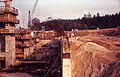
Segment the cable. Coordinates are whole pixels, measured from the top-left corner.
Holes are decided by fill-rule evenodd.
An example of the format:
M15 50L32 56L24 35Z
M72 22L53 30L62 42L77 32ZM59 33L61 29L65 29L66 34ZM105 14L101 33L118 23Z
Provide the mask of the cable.
M57 62L59 56L59 52L57 56L57 57L54 63L50 69L48 71L43 77L46 77L51 70L55 65L56 61Z

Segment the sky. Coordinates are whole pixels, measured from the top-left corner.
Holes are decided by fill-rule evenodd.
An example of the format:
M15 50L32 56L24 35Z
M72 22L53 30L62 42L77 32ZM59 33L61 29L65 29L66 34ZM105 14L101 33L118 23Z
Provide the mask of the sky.
M66 19L74 19L81 18L85 15L83 14L91 13L93 15L97 13L98 12L99 12L101 16L107 14L114 14L120 12L120 0L39 0L38 3L34 16L35 17L39 18L41 22L45 20L49 17L52 17L54 19L59 19L57 18ZM20 19L20 26L25 27L27 27L28 17L28 11L32 9L34 5L36 0L13 0L12 5L13 6L14 6L19 10L19 14L18 19Z

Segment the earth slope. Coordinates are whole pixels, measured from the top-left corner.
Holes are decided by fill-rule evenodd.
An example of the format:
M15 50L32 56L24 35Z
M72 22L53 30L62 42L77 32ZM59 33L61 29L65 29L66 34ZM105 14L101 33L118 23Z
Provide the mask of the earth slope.
M120 77L120 64L119 60L120 60L119 54L120 56L119 52L115 52L114 50L114 52L108 49L101 45L91 42L87 42L85 43L84 43L79 46L76 47L79 47L75 49L77 50L73 50L71 51L71 55L72 71L72 77Z

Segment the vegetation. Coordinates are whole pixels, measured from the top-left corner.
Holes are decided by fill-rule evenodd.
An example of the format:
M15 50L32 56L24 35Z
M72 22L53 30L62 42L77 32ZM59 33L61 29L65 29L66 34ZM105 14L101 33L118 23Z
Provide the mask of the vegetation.
M87 17L85 14L84 16L81 20L81 23L84 23L88 25L88 29L95 29L97 27L104 29L105 28L113 28L119 26L120 26L120 11L118 15L118 13L110 15L100 16L98 12L96 16L95 15L92 17Z
M66 20L64 19L55 19L48 22L50 22L54 24L58 23L57 24L57 25L54 26L58 26L56 27L60 28L66 31L72 31L72 29L77 29L81 30L90 29L96 29L98 27L101 29L109 28L113 28L119 26L120 26L120 12L115 14L110 15L100 16L98 12L97 15L95 15L92 17L90 13L86 15L80 19L81 18L71 20L71 19ZM44 26L44 22L40 22L42 23L38 23L36 26L36 23L34 23L39 31L41 28L41 26ZM51 28L47 27L44 29L49 30L53 30Z

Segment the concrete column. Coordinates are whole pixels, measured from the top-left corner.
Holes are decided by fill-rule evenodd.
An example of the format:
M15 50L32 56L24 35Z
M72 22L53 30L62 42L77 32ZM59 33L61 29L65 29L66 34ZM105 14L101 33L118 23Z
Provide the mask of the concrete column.
M66 77L71 77L71 66L70 53L63 53L63 65L62 63L63 70L62 68L63 75L61 76Z
M0 54L1 52L1 34L0 36Z
M24 48L24 60L28 55L29 57L29 48Z
M0 68L2 68L1 65L1 61L0 64Z
M6 55L6 68L10 66L8 65L14 65L15 63L15 36L13 35L5 35L5 47L6 53L5 51Z

